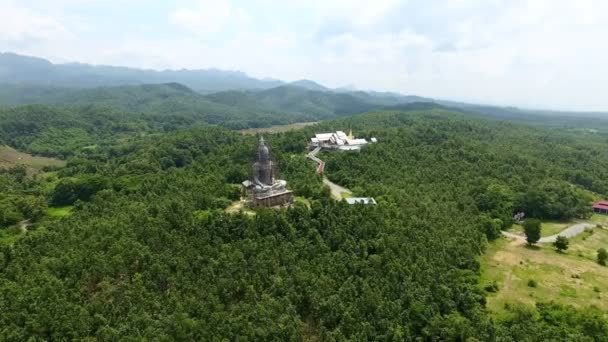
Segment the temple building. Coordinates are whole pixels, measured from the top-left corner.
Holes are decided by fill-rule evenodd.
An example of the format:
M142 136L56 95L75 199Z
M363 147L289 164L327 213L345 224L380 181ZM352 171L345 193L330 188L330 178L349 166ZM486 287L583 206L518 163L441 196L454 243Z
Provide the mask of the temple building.
M338 131L331 133L323 133L315 134L315 137L311 138L310 144L311 148L315 148L319 147L327 149L333 149L350 151L354 150L358 151L365 145L369 143L366 139L360 138L354 138L352 131L351 129L348 135L342 131ZM377 142L377 138L371 138L371 142L373 143Z
M270 152L262 136L260 139L257 151L257 160L253 163L251 179L242 182L243 187L248 197L252 207L269 207L285 205L293 202L293 192L286 188L287 183L285 180L275 179L275 173L277 172L275 163L271 159Z

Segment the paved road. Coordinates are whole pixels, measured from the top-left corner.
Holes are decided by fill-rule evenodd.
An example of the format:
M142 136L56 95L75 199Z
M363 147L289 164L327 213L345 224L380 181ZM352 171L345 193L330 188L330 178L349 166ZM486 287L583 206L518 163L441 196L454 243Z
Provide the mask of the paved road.
M594 227L596 225L589 223L579 223L571 226L561 231L560 233L549 236L543 237L539 240L539 243L552 243L556 241L557 236L564 236L570 238L575 236L583 232L588 228ZM501 231L503 235L508 237L513 238L524 241L526 240L525 236L520 235L504 231Z
M318 147L308 153L307 156L310 159L316 162L317 164L322 163L322 159L321 161L317 156L321 149L321 147Z
M327 185L330 188L331 194L336 200L341 201L343 197L341 194L346 193L350 195L353 193L348 189L336 184L330 181L327 177L323 176L323 183ZM308 158L314 161L318 164L325 163L317 157L317 155L321 149L319 146L312 151L307 154Z
M350 195L353 193L348 189L343 187L332 182L326 177L324 175L323 179L323 183L330 187L330 191L331 189L331 194L336 200L341 201L343 197L342 194L344 193L348 193L346 194Z

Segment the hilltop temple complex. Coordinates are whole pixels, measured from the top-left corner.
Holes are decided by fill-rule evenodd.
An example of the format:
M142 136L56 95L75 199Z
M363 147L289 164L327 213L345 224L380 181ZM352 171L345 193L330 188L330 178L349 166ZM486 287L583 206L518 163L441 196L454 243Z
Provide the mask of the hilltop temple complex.
M272 161L269 149L262 136L259 142L256 159L252 166L252 178L241 183L247 195L249 203L252 207L271 207L289 204L293 203L293 192L286 189L287 181L274 178L277 171L275 163Z
M331 133L323 133L315 134L315 137L311 138L311 147L315 148L318 147L327 149L350 150L360 150L361 148L369 143L366 139L360 138L354 138L352 131L350 130L348 135L342 131L338 131ZM374 143L377 141L376 138L371 138L371 142Z

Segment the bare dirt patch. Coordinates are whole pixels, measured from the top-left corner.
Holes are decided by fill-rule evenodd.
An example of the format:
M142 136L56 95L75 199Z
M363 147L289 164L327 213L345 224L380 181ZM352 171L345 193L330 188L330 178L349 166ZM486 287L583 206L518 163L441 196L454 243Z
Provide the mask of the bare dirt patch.
M302 128L316 124L318 122L301 122L297 123L282 125L277 125L269 127L259 128L252 128L238 131L244 134L270 133L288 132L287 131L302 129Z
M28 174L35 174L40 172L44 167L49 166L61 167L65 165L65 161L53 158L35 156L21 152L7 146L0 146L0 168L10 168L19 165L23 165L27 168Z

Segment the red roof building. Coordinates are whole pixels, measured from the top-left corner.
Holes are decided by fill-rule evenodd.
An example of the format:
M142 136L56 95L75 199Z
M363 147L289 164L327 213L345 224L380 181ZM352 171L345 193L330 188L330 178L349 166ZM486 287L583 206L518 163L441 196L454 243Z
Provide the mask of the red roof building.
M608 214L608 201L598 201L593 204L593 211L597 213L604 214Z

